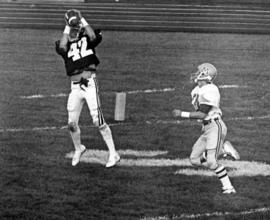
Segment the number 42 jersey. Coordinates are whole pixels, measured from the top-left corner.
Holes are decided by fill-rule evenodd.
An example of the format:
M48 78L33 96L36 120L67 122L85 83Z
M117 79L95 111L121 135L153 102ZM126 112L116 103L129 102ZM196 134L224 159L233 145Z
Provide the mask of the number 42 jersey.
M63 59L65 64L66 74L69 76L75 75L80 73L84 70L91 65L93 65L93 63L96 67L100 62L97 56L96 55L95 48L102 40L102 36L99 30L95 30L96 38L94 41L91 41L88 35L84 34L80 36L77 40L72 42L68 42L67 47L67 51L64 51L59 48L60 41L59 40L55 42L56 46L56 52L60 55L61 55Z

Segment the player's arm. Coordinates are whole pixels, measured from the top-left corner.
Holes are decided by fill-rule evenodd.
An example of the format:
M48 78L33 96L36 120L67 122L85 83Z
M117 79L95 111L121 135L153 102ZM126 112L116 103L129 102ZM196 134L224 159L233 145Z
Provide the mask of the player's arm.
M189 112L180 110L178 109L173 110L172 114L173 114L174 117L188 118L191 119L199 119L203 120L208 114L212 107L212 106L206 104L202 104L198 107L200 108L196 111Z
M90 40L90 41L94 41L96 39L96 35L93 29L90 25L86 20L83 16L82 18L81 12L77 10L76 10L80 18L80 21L85 30L86 34L89 36Z
M84 27L85 27L85 31L86 33L89 37L91 41L94 41L96 39L96 35L93 29L83 17L81 21Z
M78 12L80 19L82 25L85 29L86 34L88 35L90 40L92 44L92 47L96 47L102 40L101 30L99 29L95 29L95 31L81 14L79 10Z
M57 53L62 54L64 54L67 50L68 38L70 30L70 29L69 25L66 25L61 38L56 44L56 49Z

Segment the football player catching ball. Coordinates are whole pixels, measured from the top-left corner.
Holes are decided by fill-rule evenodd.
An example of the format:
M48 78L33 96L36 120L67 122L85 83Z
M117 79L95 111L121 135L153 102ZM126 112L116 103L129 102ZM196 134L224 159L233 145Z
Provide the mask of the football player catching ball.
M191 75L191 80L198 85L191 92L192 101L195 111L189 112L176 109L173 112L173 116L176 117L201 120L202 124L202 133L193 146L190 158L191 164L195 166L204 166L214 171L221 182L222 186L222 190L224 194L236 193L224 166L218 163L218 156L221 154L228 154L237 160L241 158L235 148L227 141L224 143L227 132L227 128L222 119L222 112L220 108L220 95L218 87L213 82L217 74L216 67L209 63L203 63L196 68L198 68L197 72Z
M116 152L111 130L105 121L102 113L100 103L98 83L96 75L96 69L100 62L96 54L95 49L102 40L102 36L100 30L93 30L92 28L78 10L72 9L66 12L64 17L65 19L66 25L60 40L56 41L56 51L63 58L67 75L71 82L71 91L69 95L67 104L68 116L68 126L73 143L75 148L75 152L72 161L72 165L75 166L79 163L81 155L85 152L86 148L85 146L81 144L81 132L78 124L81 111L85 101L88 106L93 123L99 130L109 150L109 156L107 164L106 162L106 167L112 167L120 161L120 155Z

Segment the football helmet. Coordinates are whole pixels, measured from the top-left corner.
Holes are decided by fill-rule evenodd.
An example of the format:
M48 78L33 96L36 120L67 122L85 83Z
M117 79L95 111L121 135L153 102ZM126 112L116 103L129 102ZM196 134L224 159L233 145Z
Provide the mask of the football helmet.
M199 81L203 81L212 82L215 78L217 74L217 70L214 65L213 65L209 63L202 63L197 67L198 71L192 74L190 80L196 83Z
M84 31L84 29L81 23L81 15L80 11L79 11L75 9L69 9L71 10L67 10L65 14L65 20L67 24L68 25L70 26L69 41L71 42L76 41L79 37Z

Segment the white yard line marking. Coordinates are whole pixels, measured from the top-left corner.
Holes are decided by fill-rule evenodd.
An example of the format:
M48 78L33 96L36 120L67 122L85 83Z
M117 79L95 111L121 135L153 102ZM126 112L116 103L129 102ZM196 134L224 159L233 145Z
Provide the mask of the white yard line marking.
M141 220L171 220L190 219L195 219L205 217L213 217L232 216L244 216L257 213L265 213L270 212L270 207L261 207L263 208L250 209L250 210L235 212L215 212L209 213L191 214L182 214L179 216L167 217L167 216L149 217L141 218Z
M154 157L161 155L165 155L169 152L167 151L156 151L152 150L148 151L144 150L137 150L128 149L124 150L119 150L117 151L120 155L125 157L128 156L135 156L140 158L143 157L143 158L145 157L149 158ZM99 150L87 149L85 153L83 155L81 159L84 160L88 161L95 157L104 158L105 161L108 155L108 151L104 150ZM74 151L70 151L72 152L67 153L65 157L67 158L71 158L73 157Z
M270 164L254 161L245 161L239 160L237 161L227 160L222 159L218 161L228 168L227 172L229 176L233 177L244 176L250 177L255 176L270 176ZM198 176L215 176L215 174L213 171L206 169L194 169L190 163L189 161L188 161L190 165L186 165L186 166L190 166L190 168L182 168L176 171L175 174L176 175Z
M213 171L202 168L197 168L193 166L190 162L189 158L176 158L172 159L160 156L165 156L169 153L166 151L148 151L144 150L140 151L127 149L128 150L117 150L121 157L121 162L117 165L127 167L180 167L174 173L174 175L201 176L206 176L211 177L216 175ZM270 164L254 161L244 161L240 160L236 161L221 159L220 161L228 170L228 174L232 177L245 176L249 177L258 176L270 176ZM87 149L80 159L81 162L93 164L105 164L108 157L108 151L105 150ZM74 150L65 155L65 158L71 159L74 154ZM135 156L135 158L131 158L128 156ZM154 157L159 156L158 159Z
M129 91L125 92L128 94L132 94L145 93L151 93L164 92L168 92L175 91L175 88L165 88L163 89L153 89L141 90Z
M147 124L151 125L160 124L184 124L191 123L184 120L154 120L156 121L135 122L126 122L114 123L110 123L109 126L117 126L130 125ZM21 132L34 131L53 130L60 130L67 129L67 126L46 126L44 127L24 128L0 128L0 133L9 132ZM229 118L225 119L228 121L249 120L255 120L270 119L270 115L265 115L261 116L253 116L239 117ZM79 127L83 128L87 128L94 127L94 125L82 125ZM193 122L195 124L199 124L201 123Z
M50 98L57 98L66 97L69 95L64 93L60 93L58 94L53 94L49 95L37 94L25 96L20 96L21 99L33 99ZM132 94L149 93L168 92L171 92L176 90L176 88L164 88L162 89L152 89L140 90L126 91L127 94ZM232 88L246 88L249 86L231 85L220 85L219 88L225 88L223 89ZM110 93L108 94L117 93L115 92L102 92L105 93Z
M31 99L48 98L52 98L67 97L68 95L69 94L61 93L59 94L46 95L38 94L26 96L20 96L20 98L25 99ZM127 94L132 94L149 93L166 92L176 91L175 90L175 88L165 88L163 89L152 89L142 90L126 91ZM108 94L117 93L115 92L104 92L102 93Z
M144 150L140 151L128 149L126 150L118 150L118 153L122 156L128 155L132 156L143 157L154 157L160 155L165 155L169 152L167 151L146 151Z
M184 120L158 120L154 121L146 121L146 123L151 125L152 124L181 124L194 123L198 124L198 123L194 121L192 122ZM252 116L238 117L230 118L226 118L226 121L235 121L244 120L242 121L249 120L255 120L270 119L270 113L269 115L257 116Z
M248 88L248 86L242 85L243 86L237 85L220 85L219 88Z
M20 96L21 99L35 99L48 98L52 98L67 97L68 95L69 94L60 93L58 94L46 95L38 94L26 96Z

